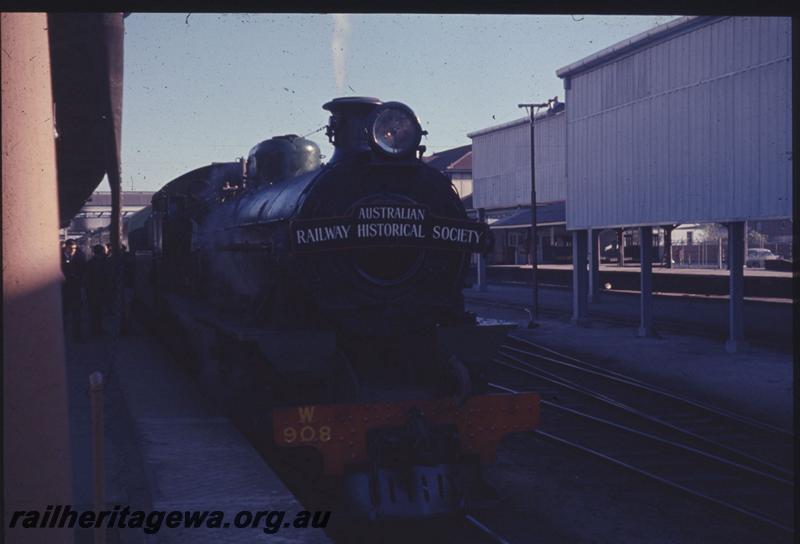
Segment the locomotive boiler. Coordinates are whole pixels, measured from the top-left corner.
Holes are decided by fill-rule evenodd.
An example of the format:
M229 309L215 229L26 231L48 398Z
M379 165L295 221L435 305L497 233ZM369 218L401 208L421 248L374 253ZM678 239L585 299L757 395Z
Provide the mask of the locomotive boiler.
M336 151L324 165L317 144L296 135L276 136L253 147L245 160L202 167L175 179L154 195L147 229L149 244L141 254L139 290L155 311L175 323L207 381L226 391L222 399L258 432L270 434L277 446L315 451L321 473L340 479L354 511L372 518L446 513L463 505L481 464L492 462L498 442L509 432L533 429L538 419L538 397L534 394L505 395L485 394L485 367L508 328L476 326L475 316L465 311L462 291L472 252L488 251L488 227L470 219L448 178L423 162L422 129L413 111L402 103L350 97L334 99L322 106L331 113L326 132Z

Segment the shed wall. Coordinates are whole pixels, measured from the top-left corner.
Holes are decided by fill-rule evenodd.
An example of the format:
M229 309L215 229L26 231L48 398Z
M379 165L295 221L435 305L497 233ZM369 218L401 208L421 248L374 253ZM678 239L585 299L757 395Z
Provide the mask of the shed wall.
M587 71L572 74L566 95L568 134L567 225L568 229L790 217L792 196L791 61L791 19L775 17L727 17L674 36Z
M472 138L473 184L473 204L475 208L493 208L515 206L530 201L530 127L527 121L488 133L476 135ZM566 198L565 170L566 116L562 111L551 116L536 119L535 125L536 135L535 139L537 202L561 201Z

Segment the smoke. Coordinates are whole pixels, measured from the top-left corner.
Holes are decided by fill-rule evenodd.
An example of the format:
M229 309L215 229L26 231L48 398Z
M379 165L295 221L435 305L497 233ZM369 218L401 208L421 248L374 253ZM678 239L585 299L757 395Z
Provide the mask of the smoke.
M348 14L333 14L334 23L334 27L331 45L334 74L336 83L337 90L340 94L344 92L346 77L346 54L347 40L350 30L350 23Z

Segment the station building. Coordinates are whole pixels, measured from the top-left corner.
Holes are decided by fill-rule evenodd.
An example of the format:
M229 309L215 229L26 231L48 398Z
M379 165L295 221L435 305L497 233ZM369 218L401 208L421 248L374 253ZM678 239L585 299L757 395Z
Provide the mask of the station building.
M423 157L423 161L430 166L437 169L450 179L457 193L461 199L469 198L473 191L471 144L461 146L441 151L428 156Z
M454 188L462 199L471 197L473 190L472 165L472 152L470 151L446 167L445 172L450 178Z
M108 229L112 215L111 192L97 191L91 195L66 227L61 229L60 237L62 241L70 238L78 240L80 245L84 246L84 250L88 252L89 246L98 243L108 243ZM122 204L121 215L124 224L124 220L150 204L154 191L124 191L121 195Z
M743 264L746 258L746 224L783 232L791 229L792 195L791 19L778 17L689 17L679 18L611 46L556 71L564 83L566 105L562 111L542 113L535 120L537 216L548 217L544 209L556 202L564 202L563 228L555 232L539 218L539 247L544 247L556 232L570 249L573 266L573 319L578 322L586 316L587 302L599 292L599 270L603 249L635 244L641 266L641 335L652 335L651 263L669 257L672 230L683 225L717 225L725 236L723 252L730 271L730 350L742 339ZM467 134L473 139L474 208L484 208L495 233L505 227L507 234L498 236L502 252L492 256L509 263L509 250L529 230L530 178L530 142L528 118ZM625 254L620 251L619 264L624 264Z
M523 264L531 261L527 251L531 220L530 211L531 172L530 167L531 138L529 117L525 117L469 133L473 143L473 208L485 209L486 217L494 237L494 249L489 258L489 264ZM536 115L534 121L534 135L537 199L537 225L542 228L537 231L538 243L538 262L569 262L569 237L565 229L566 168L566 121L564 102Z

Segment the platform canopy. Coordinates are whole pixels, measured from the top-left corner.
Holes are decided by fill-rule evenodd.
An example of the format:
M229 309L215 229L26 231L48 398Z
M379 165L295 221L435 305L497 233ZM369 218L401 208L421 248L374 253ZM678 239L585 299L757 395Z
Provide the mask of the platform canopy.
M106 175L110 158L118 163L121 125L123 66L123 39L124 29L122 13L50 13L48 18L53 96L53 112L57 134L56 143L60 224L65 228Z

